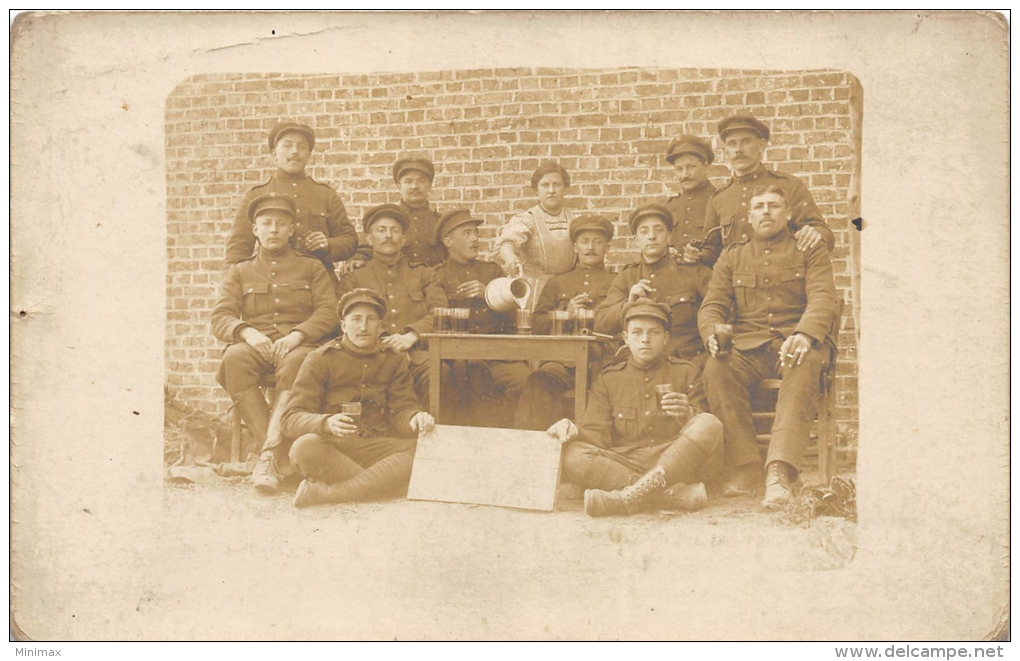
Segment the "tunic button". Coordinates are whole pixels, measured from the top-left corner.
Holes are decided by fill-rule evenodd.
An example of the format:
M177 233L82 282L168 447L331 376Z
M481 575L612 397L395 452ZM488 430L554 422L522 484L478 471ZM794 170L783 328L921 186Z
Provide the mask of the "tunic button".
M272 265L276 265L277 263L276 261L272 261L271 263Z
M686 298L684 297L679 298L680 302L685 302L686 300Z
M651 415L651 412L646 410L645 415Z
M277 303L281 302L280 301L280 299L276 298L273 300Z
M248 293L252 293L254 291L253 288L249 288L248 291Z
M391 309L391 313L395 313L394 314L398 311L395 309ZM393 325L395 325L394 323Z
M767 300L770 301L774 300L773 299L773 297L771 296L767 296Z
M274 276L278 275L276 274L278 273L274 271L269 275Z
M768 278L764 278L764 282L767 283L771 282L770 281L770 279Z
M762 263L766 266L769 266L770 264L771 263L767 260Z
M765 254L770 254L770 249L766 248L764 251Z
M618 415L619 418L622 418L623 416L622 412L621 414L620 412Z

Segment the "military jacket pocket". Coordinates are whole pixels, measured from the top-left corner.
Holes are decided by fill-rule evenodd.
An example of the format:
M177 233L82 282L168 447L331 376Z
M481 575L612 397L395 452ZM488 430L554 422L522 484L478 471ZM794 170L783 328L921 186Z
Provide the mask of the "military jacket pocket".
M734 272L732 280L733 284L736 303L738 311L745 313L752 309L755 304L755 289L757 285L757 278L755 273L749 272Z
M793 266L782 269L780 277L782 281L787 282L805 278L806 270L805 266Z
M684 291L680 291L665 298L665 303L671 307L687 304L697 304L699 297L697 290L686 290Z
M268 297L269 285L265 282L249 283L243 289L243 313L246 319L254 316L267 313L272 312L272 306Z
M310 313L312 309L313 297L310 282L295 282L293 283L277 283L274 290L275 296L283 310L303 313L306 312Z
M733 277L733 287L740 287L755 288L757 279L755 273L743 272L734 272Z
M637 409L630 407L614 407L612 411L613 419L613 424L617 437L624 438L630 438L633 434L637 416Z

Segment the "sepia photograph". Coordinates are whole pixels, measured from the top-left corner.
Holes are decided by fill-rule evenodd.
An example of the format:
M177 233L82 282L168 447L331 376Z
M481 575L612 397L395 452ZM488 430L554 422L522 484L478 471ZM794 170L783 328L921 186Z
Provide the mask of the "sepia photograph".
M994 16L975 12L574 12L23 13L12 27L12 635L21 640L1008 640L1009 421L1008 390L1008 123L1007 34ZM968 366L946 365L957 328L989 349ZM971 170L980 200L951 183L981 153L983 169ZM40 212L62 219L54 244L29 223ZM111 54L89 50L91 34L121 36ZM162 19L190 38L176 44L154 26ZM976 48L986 54L978 81L965 72ZM966 237L934 216L971 218ZM444 32L478 35L467 48L442 40ZM900 44L879 63L865 44ZM67 403L67 421L56 427L53 399Z

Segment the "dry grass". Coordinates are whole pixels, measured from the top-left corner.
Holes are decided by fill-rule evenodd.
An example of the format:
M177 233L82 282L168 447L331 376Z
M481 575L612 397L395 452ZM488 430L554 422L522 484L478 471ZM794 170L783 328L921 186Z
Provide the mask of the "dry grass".
M827 487L805 487L787 503L785 507L774 513L774 519L778 522L802 526L808 525L812 519L821 516L841 517L855 523L857 519L856 500L856 489L854 480L849 477L834 476Z

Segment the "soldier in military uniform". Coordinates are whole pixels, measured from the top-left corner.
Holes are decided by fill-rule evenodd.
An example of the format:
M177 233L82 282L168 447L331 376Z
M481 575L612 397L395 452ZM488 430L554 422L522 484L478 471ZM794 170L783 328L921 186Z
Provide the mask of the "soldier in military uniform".
M831 358L830 335L837 307L833 273L827 250L821 244L802 251L788 226L792 212L785 187L771 183L752 192L749 218L754 236L728 246L716 264L709 291L698 316L699 328L711 355L705 367L704 379L711 410L723 421L727 462L733 473L723 492L727 497L750 493L762 484L762 470L748 392L762 379L782 377L765 471L765 507L775 507L791 498L789 484L798 474L817 407L820 372ZM732 354L721 356L713 325L733 320Z
M594 324L596 332L613 335L623 331L622 312L625 305L644 296L665 304L671 309L672 327L666 349L668 355L690 360L700 369L706 357L697 326L697 313L711 277L711 270L702 264L677 262L669 253L669 237L673 227L672 214L662 205L652 204L638 208L629 216L629 225L641 255L636 263L628 265L615 277L603 302L596 308Z
M415 395L407 361L398 353L383 349L380 339L382 322L387 312L387 302L372 290L356 289L344 295L339 304L343 336L314 351L301 367L283 423L285 434L296 438L290 450L290 460L305 478L299 486L294 501L295 506L361 501L379 497L396 497L406 494L414 457L416 433L429 433L435 422L422 407ZM360 416L342 412L343 404L360 402Z
M532 325L534 334L549 334L551 325L550 311L568 311L573 315L579 310L593 310L604 300L615 274L605 269L604 258L614 234L613 223L598 214L584 214L575 218L570 225L570 235L577 258L575 267L566 273L553 276L546 284L535 307ZM543 430L558 419L569 414L569 403L562 395L574 387L574 367L551 361L543 364L528 376L515 413L514 426L520 429ZM593 345L591 353L592 373L597 373L603 357L601 345Z
M403 207L395 204L384 204L368 209L362 223L374 252L373 258L366 266L352 271L341 278L338 288L340 296L358 288L368 288L378 293L387 301L388 308L383 327L382 346L397 353L406 353L411 362L411 371L418 397L425 402L428 389L427 351L419 340L421 334L433 331L433 308L447 306L446 298L431 269L422 265L410 266L403 255L402 250L411 221Z
M451 308L469 308L468 332L474 334L514 334L513 312L498 312L490 309L485 300L485 288L491 281L503 276L501 267L495 263L479 260L479 227L482 221L465 209L456 209L443 215L436 227L436 241L447 253L446 259L435 271L435 276ZM529 365L523 361L451 361L444 366L443 384L452 397L443 399L448 404L452 419L461 424L507 427L510 416L504 412L514 410L523 384L529 373ZM493 388L500 402L496 411L492 408L489 393Z
M254 198L270 193L292 199L295 204L295 219L292 243L297 252L320 260L332 281L336 283L335 262L346 260L354 254L358 241L357 232L349 220L344 205L334 189L327 185L317 182L304 172L315 143L314 131L306 125L290 122L281 122L269 132L268 145L278 169L267 182L253 188L246 193L237 212L227 243L225 258L228 265L237 263L252 256L255 246L255 237L246 215L248 207Z
M702 263L711 268L717 258L722 246L720 231L707 224L705 211L708 201L716 190L708 179L708 167L714 162L714 154L711 145L706 141L696 136L685 134L673 139L667 150L666 159L673 167L679 179L680 194L670 198L664 205L672 214L674 223L670 239L670 245L679 252L682 261L689 264Z
M800 250L807 251L823 242L831 252L835 242L834 234L827 226L806 185L796 176L768 169L762 162L770 134L768 127L758 119L746 113L739 113L719 121L719 134L733 175L729 183L718 190L709 200L706 211L705 224L710 227L721 226L721 237L724 246L750 238L752 230L748 223L748 206L751 193L756 187L764 185L778 185L784 189L789 207L791 229Z
M259 248L257 254L231 266L226 274L217 303L212 312L212 331L217 338L227 343L216 379L230 395L261 452L251 480L258 490L275 494L285 466L286 441L279 432L279 421L288 399L288 393L304 358L335 330L337 323L335 290L324 267L318 260L297 254L290 246L296 212L294 200L269 193L252 200L247 211ZM275 375L276 402L272 414L258 386L268 375Z
M643 297L626 305L623 314L626 330L623 337L631 351L629 360L609 366L595 379L580 428L567 419L559 421L547 431L565 444L562 457L563 474L568 481L586 487L584 498L585 512L592 516L628 514L654 507L690 510L702 508L707 499L703 482L721 469L723 426L713 415L704 412L706 408L696 369L690 362L665 354L671 313L667 305ZM668 385L665 394L659 395L655 386Z

